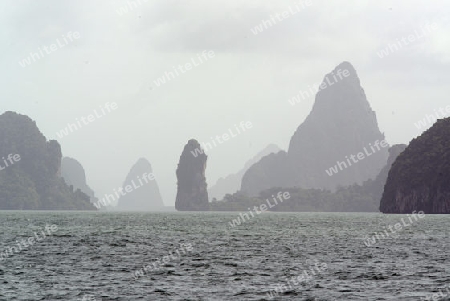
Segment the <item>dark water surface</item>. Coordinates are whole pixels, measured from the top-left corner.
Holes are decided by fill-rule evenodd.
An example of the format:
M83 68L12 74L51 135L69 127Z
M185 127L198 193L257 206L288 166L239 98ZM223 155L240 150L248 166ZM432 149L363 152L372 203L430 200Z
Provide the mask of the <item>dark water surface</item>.
M449 234L450 216L425 216L384 239L377 239L374 245L367 247L363 237L384 231L386 226L398 224L405 215L304 213L286 214L261 214L232 229L229 223L239 215L235 213L162 213L148 214L130 213L0 212L0 253L15 245L18 251L0 261L0 300L420 300L441 291L440 301L450 286ZM16 240L28 239L43 230L46 224L58 226L57 231L32 245L19 251ZM288 282L291 278L306 274L310 277L308 281ZM149 269L136 279L134 272L145 265L149 265ZM283 283L278 295L270 299L268 293ZM159 269L150 265L158 259L164 261ZM319 272L315 266L327 267ZM189 243L193 249L187 250Z

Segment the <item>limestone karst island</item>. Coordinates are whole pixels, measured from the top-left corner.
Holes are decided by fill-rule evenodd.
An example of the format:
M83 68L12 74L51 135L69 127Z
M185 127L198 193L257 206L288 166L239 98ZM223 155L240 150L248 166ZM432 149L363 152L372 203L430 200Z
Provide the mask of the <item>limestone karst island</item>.
M448 118L441 118L408 145L390 145L379 128L376 113L371 106L355 69L350 62L343 62L323 77L322 84L317 86L314 103L311 111L292 134L287 151L271 143L234 174L219 179L216 184L209 184L206 174L208 157L204 145L193 139L189 140L182 151L177 167L172 166L177 178L175 207L165 206L161 195L157 177L154 173L150 162L145 158L139 158L131 168L122 185L102 195L98 194L88 185L84 168L75 158L63 157L64 151L56 140L47 140L31 117L12 112L5 112L0 117L0 153L4 155L0 162L0 210L89 210L112 211L245 211L265 202L280 191L288 191L291 197L268 211L295 212L299 211L328 212L365 212L404 213L420 211L430 214L450 214L450 201L447 182L450 172L449 144L446 138L450 133L450 122Z

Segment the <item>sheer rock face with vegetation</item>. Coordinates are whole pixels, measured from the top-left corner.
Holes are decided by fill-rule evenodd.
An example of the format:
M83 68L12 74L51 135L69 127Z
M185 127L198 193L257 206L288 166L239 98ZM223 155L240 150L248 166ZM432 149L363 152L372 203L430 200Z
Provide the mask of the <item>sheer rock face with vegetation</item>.
M121 197L118 202L117 210L126 211L160 211L164 209L164 205L157 182L153 173L152 167L149 161L144 158L140 158L132 167L123 184L122 188L124 192L129 191L126 195Z
M450 214L450 208L450 118L439 120L429 129L419 137L412 140L408 147L395 161L389 173L380 205L380 211L384 213L403 214L409 214L415 211L423 211L427 214Z
M209 205L206 178L205 176L207 157L203 152L199 143L195 140L191 138L185 146L180 159L176 172L178 183L178 187L175 206L176 210L181 211L205 211L209 210Z
M68 157L63 157L61 165L61 175L64 179L67 184L73 186L74 190L80 189L84 193L90 197L91 203L97 201L94 191L88 186L84 169L80 162L75 159Z
M20 161L0 171L0 210L95 210L94 206L90 203L89 196L80 191L73 192L72 188L66 184L61 175L61 147L57 141L48 141L40 131L33 120L26 116L11 112L0 115L0 156L3 157L12 154L20 154Z
M355 70L350 63L344 62L335 68L332 72L325 76L323 83L326 87L317 92L313 109L304 122L300 125L291 139L288 152L280 152L270 158L266 157L251 167L243 177L242 186L242 191L251 196L256 196L261 191L275 187L292 187L311 188L335 190L339 186L348 186L355 183L360 184L369 179L375 178L386 163L388 158L388 149L384 148L347 168L340 170L330 177L325 171L335 166L337 161L346 162L346 156L355 155L360 152L364 152L365 147L370 151L370 144L383 140L385 136L379 131L376 115L370 106Z

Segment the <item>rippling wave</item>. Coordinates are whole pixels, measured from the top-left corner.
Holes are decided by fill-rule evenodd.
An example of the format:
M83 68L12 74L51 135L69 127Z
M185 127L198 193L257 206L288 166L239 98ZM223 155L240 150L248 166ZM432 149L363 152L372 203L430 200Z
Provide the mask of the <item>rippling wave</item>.
M450 221L448 216L428 216L390 237L379 240L368 248L364 242L366 238L400 221L401 215L306 213L285 214L269 213L260 215L234 228L230 228L229 222L236 217L237 213L166 213L144 214L132 213L0 212L1 231L0 236L0 252L17 245L17 241L29 238L47 225L55 224L59 229L50 236L0 261L0 300L242 300L419 300L437 293L446 296L446 287L450 291L449 237ZM326 270L311 272L315 264L326 265ZM307 282L299 280L306 270L310 277ZM192 245L191 251L182 252L180 248ZM135 278L135 272L141 270L145 273Z

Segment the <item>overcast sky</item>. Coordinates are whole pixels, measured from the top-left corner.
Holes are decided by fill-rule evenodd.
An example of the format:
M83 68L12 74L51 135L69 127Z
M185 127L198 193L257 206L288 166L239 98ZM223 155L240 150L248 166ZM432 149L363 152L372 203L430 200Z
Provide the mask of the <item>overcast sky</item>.
M450 22L446 18L449 13L450 3L444 0L346 1L324 1L184 0L141 1L126 13L127 1L57 0L21 1L4 0L0 2L0 66L1 112L13 111L30 116L48 139L57 139L62 146L63 154L80 160L86 171L89 185L101 196L121 186L132 165L141 157L147 158L152 165L166 205L174 205L176 192L175 170L184 145L193 137L200 142L209 141L212 136L221 135L242 121L251 121L253 128L208 151L207 183L212 186L219 178L238 171L247 161L271 142L286 149L295 130L310 112L314 99L310 98L292 107L287 100L313 84L320 83L324 75L344 60L351 62L357 71L372 108L376 111L380 128L390 144L406 143L421 133L413 124L442 107L449 105L450 55ZM117 102L118 108L61 139L56 134L69 123L86 116L107 103ZM176 67L193 61L199 65L158 87L153 82ZM409 35L426 33L382 59L377 52ZM252 31L261 21L286 11L285 19L255 35ZM20 65L31 53L57 43L58 38L61 45L25 67ZM213 51L214 57L199 63L197 55L205 51ZM79 38L65 43L62 36L79 32ZM425 26L436 22L433 30Z

